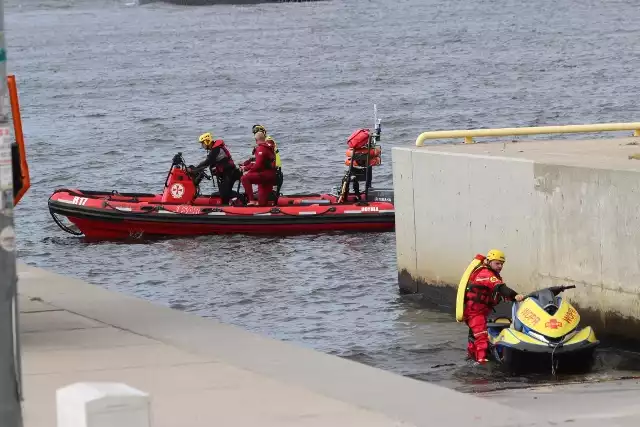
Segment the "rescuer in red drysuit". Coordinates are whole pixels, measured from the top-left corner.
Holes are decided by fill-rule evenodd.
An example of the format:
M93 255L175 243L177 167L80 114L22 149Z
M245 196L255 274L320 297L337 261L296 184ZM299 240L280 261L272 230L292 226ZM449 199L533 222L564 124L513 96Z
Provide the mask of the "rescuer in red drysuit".
M487 363L488 334L487 329L487 318L493 308L499 303L501 298L510 301L522 301L524 296L509 288L503 281L500 275L505 259L504 253L499 250L490 250L486 257L477 254L476 258L483 261L471 274L469 278L465 296L464 319L469 328L469 340L467 349L469 357L480 363Z
M256 145L253 149L252 156L255 156L255 151L260 141L269 140L273 141L275 152L276 178L276 195L279 196L281 188L283 184L283 179L284 179L282 171L279 149L272 137L267 135L267 129L262 125L257 124L253 126L252 131L253 132ZM252 157L248 162L252 161L256 158Z
M270 195L276 182L275 146L271 140L267 139L258 142L255 152L255 162L251 164L249 160L243 164L243 169L246 173L240 178L248 200L247 206L266 206ZM254 200L252 187L253 183L258 185L258 203Z

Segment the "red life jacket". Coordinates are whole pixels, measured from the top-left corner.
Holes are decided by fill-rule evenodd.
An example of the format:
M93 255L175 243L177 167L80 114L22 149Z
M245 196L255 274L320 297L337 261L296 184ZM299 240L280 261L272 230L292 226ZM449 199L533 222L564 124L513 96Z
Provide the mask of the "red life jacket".
M222 174L225 169L232 168L236 168L234 163L230 152L227 148L223 140L215 140L211 149L220 148L220 152L216 160L216 165L215 170L217 174Z
M491 270L486 265L480 265L471 275L466 290L465 297L466 307L475 311L481 311L490 310L501 301L501 297L495 290L496 285L503 283L499 274ZM477 277L486 269L490 274L485 274L481 277Z

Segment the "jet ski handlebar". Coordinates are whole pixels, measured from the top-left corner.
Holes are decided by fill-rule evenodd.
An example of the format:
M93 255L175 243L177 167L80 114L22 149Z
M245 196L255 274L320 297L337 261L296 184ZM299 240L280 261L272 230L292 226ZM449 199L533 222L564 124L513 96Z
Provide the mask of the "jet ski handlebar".
M185 171L195 184L197 185L203 177L209 180L213 178L204 171L196 172L192 171L193 166L191 165L187 166L186 162L181 152L179 152L174 155L171 166L167 175L165 182L165 186L166 186L173 167L177 167Z
M182 152L179 152L173 157L172 162L172 166L176 165L177 166L184 166L186 169L186 163L182 155Z
M559 293L564 291L565 290L576 288L576 286L574 285L567 285L565 286L557 286L549 287L548 289L552 291L553 293L557 295Z
M555 295L557 295L562 292L569 289L573 289L577 287L574 285L566 285L564 286L554 286L542 289L541 290L545 290L546 289L550 291ZM540 290L538 290L526 295L525 294L525 298L528 298L532 296L535 296Z

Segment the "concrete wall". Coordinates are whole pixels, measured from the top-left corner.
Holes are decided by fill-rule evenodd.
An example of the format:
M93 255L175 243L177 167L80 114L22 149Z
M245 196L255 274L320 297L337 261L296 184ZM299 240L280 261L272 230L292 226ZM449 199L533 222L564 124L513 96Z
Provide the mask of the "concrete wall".
M485 253L492 248L504 249L508 258L502 276L514 289L524 292L559 283L575 283L578 287L564 294L580 307L589 320L599 322L600 328L615 329L629 326L629 319L640 319L640 268L638 255L640 244L640 172L613 170L539 163L528 159L463 153L451 151L395 147L392 152L396 211L397 254L400 286L404 292L435 293L440 302L453 306L455 287L463 271L476 253Z

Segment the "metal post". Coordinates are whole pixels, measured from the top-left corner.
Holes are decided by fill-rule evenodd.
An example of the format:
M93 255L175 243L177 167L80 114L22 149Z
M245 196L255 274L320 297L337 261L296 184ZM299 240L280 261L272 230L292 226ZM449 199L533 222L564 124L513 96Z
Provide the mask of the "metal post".
M13 183L11 145L12 143L9 128L9 104L7 82L7 65L6 42L4 20L4 0L0 0L0 419L3 427L23 427L21 405L19 377L17 360L21 357L18 346L17 309L17 277L15 247L15 238L13 216Z

